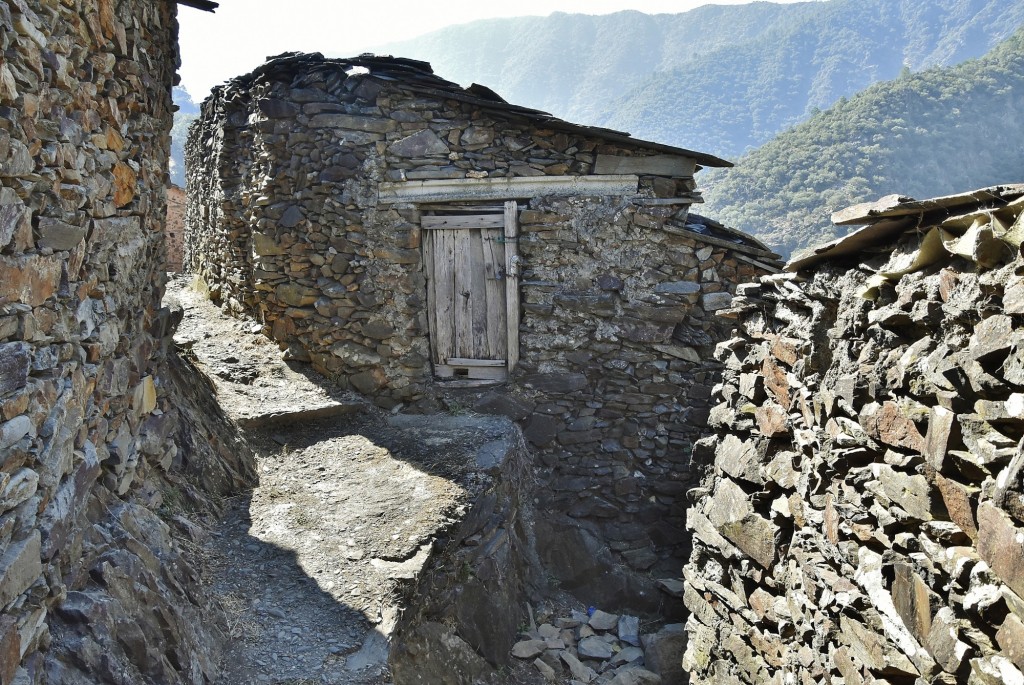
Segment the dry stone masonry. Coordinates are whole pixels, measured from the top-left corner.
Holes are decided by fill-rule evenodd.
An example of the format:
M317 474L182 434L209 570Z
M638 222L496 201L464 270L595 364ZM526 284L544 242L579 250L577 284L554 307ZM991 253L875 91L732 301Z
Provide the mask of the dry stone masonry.
M0 273L0 684L123 682L202 683L213 677L220 630L216 611L199 612L208 599L194 595L196 570L177 542L189 525L164 496L176 482L180 503L205 506L203 491L182 478L187 473L207 478L202 487L225 492L245 480L244 451L231 435L218 436L201 426L205 413L178 412L188 401L174 390L176 380L194 381L186 364L168 375L163 363L174 316L162 307L164 194L172 104L170 90L177 60L175 4L150 0L12 0L0 4Z
M291 360L304 362L396 414L465 407L518 420L537 460L506 420L479 446L475 495L413 581L418 598L398 620L390 655L396 682L456 682L494 676L492 667L525 658L546 678L621 685L691 680L722 684L1024 683L1024 186L1003 186L922 202L896 197L837 213L836 223L866 225L846 238L796 257L785 274L760 242L690 212L699 167L728 165L712 156L575 125L505 102L484 86L460 87L435 76L425 62L368 56L349 61L288 53L214 91L190 137L184 260L228 312L254 317ZM11 0L0 4L0 510L0 685L214 682L225 634L223 609L203 592L195 553L204 532L193 520L254 480L251 451L218 406L210 382L168 348L179 315L164 307L166 186L176 47L176 4L160 0ZM533 540L547 577L603 610L518 625L522 595L538 585ZM646 634L630 609L672 618L680 595L690 616ZM537 475L539 514L531 522L531 487ZM694 543L683 581L674 578L690 543Z
M687 516L695 547L685 571L688 643L683 666L701 683L966 683L989 685L1024 682L1024 490L1021 466L1024 461L1024 263L1022 256L1024 186L1005 186L921 202L895 196L835 214L836 223L868 225L846 238L796 257L785 272L740 287L732 307L722 312L739 323L736 337L718 346L717 358L726 366L710 421L716 434L698 442L697 456L711 469Z
M182 269L183 243L184 235L185 190L171 183L167 188L167 215L165 233L166 255L166 270L170 273L180 273Z
M460 406L517 419L541 460L541 508L568 516L545 516L540 536L562 540L546 559L567 588L608 575L572 561L612 556L638 570L677 576L684 549L682 493L690 486L690 448L705 426L715 370L709 355L725 329L711 314L729 303L735 284L775 269L774 255L755 240L688 212L700 198L692 178L699 166L728 164L708 155L638 140L613 131L581 127L505 102L481 85L463 89L434 75L426 63L390 58L325 59L319 55L285 54L215 90L189 134L185 267L200 275L226 311L255 317L289 354L388 408L435 412L452 389L510 378L507 385L456 399ZM445 328L466 309L467 337L487 343L483 354L444 352L445 345L462 346L459 323L452 340Z

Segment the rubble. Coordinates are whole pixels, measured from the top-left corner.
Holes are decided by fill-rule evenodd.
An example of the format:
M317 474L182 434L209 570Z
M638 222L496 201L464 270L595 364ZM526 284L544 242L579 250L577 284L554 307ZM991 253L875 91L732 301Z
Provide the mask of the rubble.
M668 624L653 632L640 634L640 620L636 616L611 614L591 607L586 613L574 609L569 616L547 616L547 621L522 632L519 640L512 648L512 656L523 661L532 661L537 671L550 682L564 682L568 678L571 682L595 685L681 685L687 681L680 666L685 637L682 624Z
M922 202L896 198L838 213L837 220L870 225L846 238L794 257L785 272L739 288L731 306L719 313L738 322L736 337L718 346L716 356L726 366L712 414L714 432L697 445L708 472L687 516L695 547L685 570L688 642L683 663L694 681L714 683L1020 682L1024 576L1024 484L1024 420L1019 352L1024 326L1017 309L1024 261L1020 250L1024 186L1003 186Z

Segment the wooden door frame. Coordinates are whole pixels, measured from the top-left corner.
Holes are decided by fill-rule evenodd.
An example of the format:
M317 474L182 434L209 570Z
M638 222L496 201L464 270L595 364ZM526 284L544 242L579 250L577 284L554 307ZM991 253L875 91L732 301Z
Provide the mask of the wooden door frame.
M450 358L442 371L434 360L438 324L436 314L429 310L437 304L430 295L432 286L428 280L435 278L437 271L436 261L439 257L433 250L432 240L425 236L422 242L424 254L423 263L427 278L428 336L431 348L431 362L434 366L435 377L453 377L451 366L471 368L476 380L487 382L480 375L494 374L491 381L505 380L516 369L520 356L519 330L520 322L520 258L518 252L518 203L514 201L505 201L502 213L494 212L475 215L421 216L421 229L502 229L501 235L505 250L504 276L505 286L505 324L507 337L505 361L503 365L494 360L479 360ZM499 368L503 372L499 375L495 373Z
M514 201L506 201L504 205L505 267L506 301L506 324L508 337L507 350L507 370L510 377L518 363L520 354L519 341L520 311L520 301L519 276L520 258L518 254L518 203Z

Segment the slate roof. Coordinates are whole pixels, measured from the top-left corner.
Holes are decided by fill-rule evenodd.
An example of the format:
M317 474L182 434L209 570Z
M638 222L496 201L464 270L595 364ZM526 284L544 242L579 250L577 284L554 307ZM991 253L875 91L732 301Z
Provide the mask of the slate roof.
M797 271L815 266L820 263L845 257L865 255L890 250L902 234L910 230L921 232L931 228L939 228L960 235L979 219L991 221L993 217L1005 216L1011 223L1019 216L1024 199L1024 184L1006 184L987 187L962 193L923 200L897 195L886 196L875 202L859 204L833 213L832 220L835 225L862 225L863 227L841 238L795 253L786 266L786 271Z
M344 73L354 68L364 68L377 79L392 82L400 87L419 94L457 100L491 111L527 120L537 126L606 140L691 158L704 167L732 167L732 163L709 154L631 137L629 133L605 128L580 125L565 121L545 112L508 103L495 92L485 86L474 84L466 88L437 76L428 62L404 58L366 54L350 58L326 58L320 53L287 52L270 58L250 73L233 78L227 83L245 88L254 82L266 78L283 79L293 72L307 73L321 69Z

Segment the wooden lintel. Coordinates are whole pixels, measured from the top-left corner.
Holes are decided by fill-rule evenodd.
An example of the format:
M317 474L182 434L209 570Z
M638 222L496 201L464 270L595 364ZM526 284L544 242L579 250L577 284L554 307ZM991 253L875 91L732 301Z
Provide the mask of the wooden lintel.
M596 160L593 173L597 175L612 174L627 174L650 175L692 178L695 172L696 160L692 158L672 155L632 156L625 156L598 154Z
M639 179L638 175L607 175L603 176L550 176L447 179L380 183L378 200L385 204L407 202L444 202L464 200L485 200L555 196L596 196L601 195L634 196L638 193Z
M463 215L451 216L421 216L421 228L426 229L462 229L485 228L504 228L504 216L502 212L492 214Z

